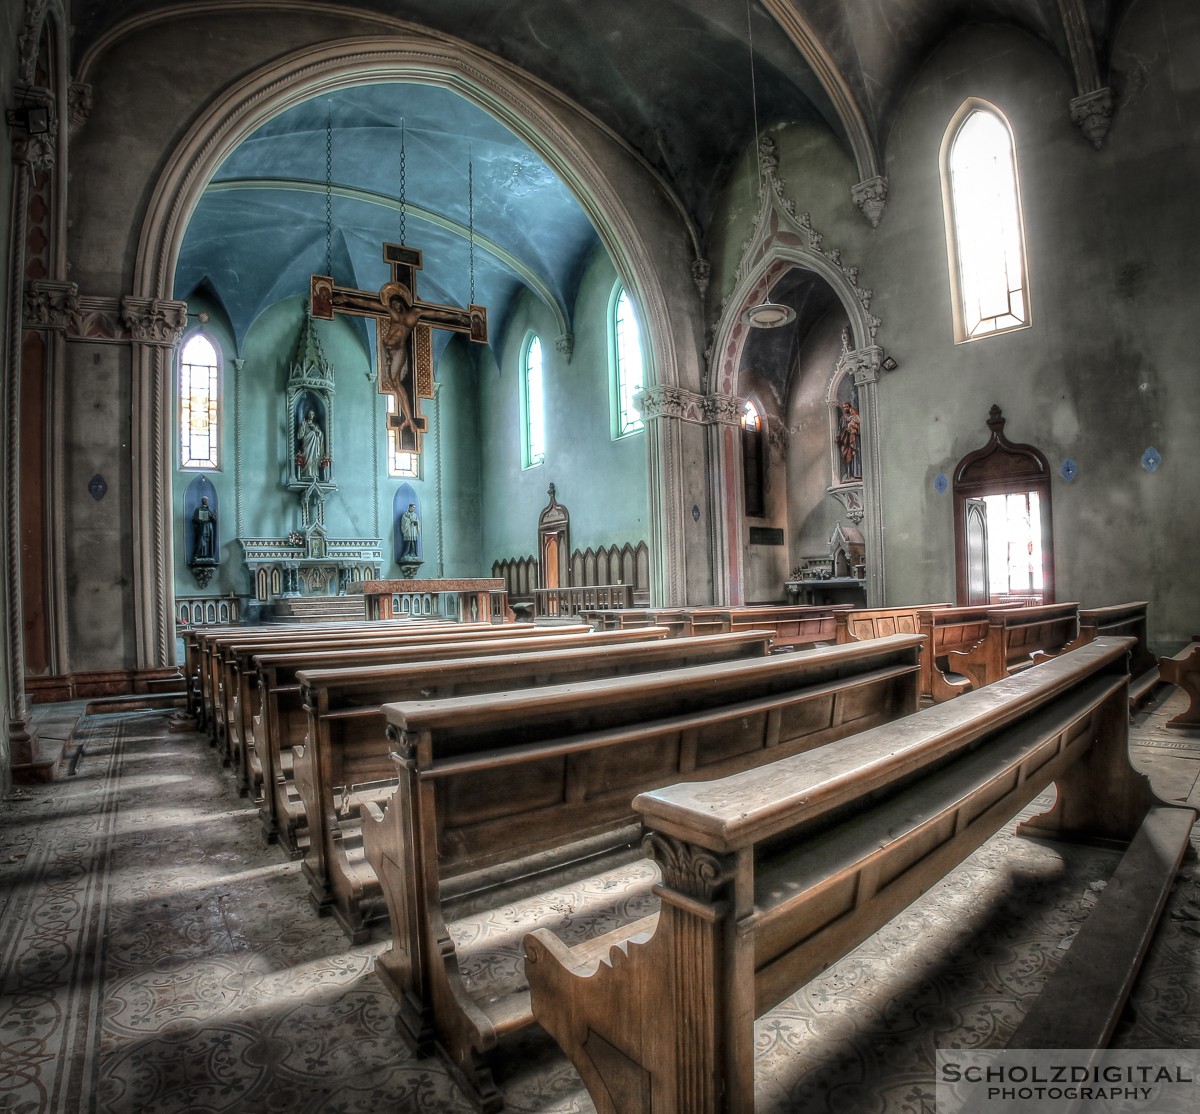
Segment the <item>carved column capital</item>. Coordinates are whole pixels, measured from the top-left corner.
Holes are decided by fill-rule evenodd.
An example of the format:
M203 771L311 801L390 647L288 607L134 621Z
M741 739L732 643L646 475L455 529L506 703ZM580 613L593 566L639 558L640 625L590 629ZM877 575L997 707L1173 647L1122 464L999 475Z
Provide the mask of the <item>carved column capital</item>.
M856 386L860 386L877 383L883 362L883 351L881 347L872 345L859 349L849 349L844 351L839 361L839 368L851 375Z
M1112 88L1104 87L1071 99L1070 106L1072 120L1097 150L1101 149L1110 127L1115 105Z
M73 135L78 133L90 117L93 105L93 88L90 84L81 82L72 82L68 88L68 110L69 132Z
M704 400L701 396L683 388L671 386L658 386L645 389L635 397L635 402L647 420L671 418L699 423L705 422L703 407Z
M27 283L25 288L24 327L67 331L76 325L79 308L78 286L74 283L50 280L40 280Z
M707 259L697 258L691 264L692 276L700 298L704 300L711 278L712 265Z
M555 348L558 353L564 356L569 363L574 353L576 335L572 333L563 333L555 339Z
M126 296L121 299L121 320L133 341L155 346L174 347L178 342L187 323L187 302L159 299L142 299Z
M682 841L658 831L649 831L642 840L642 850L658 863L662 872L664 886L701 902L712 902L720 889L734 877L734 856L719 856L706 849Z
M851 186L852 198L859 209L874 227L878 227L886 205L888 190L888 179L881 174Z
M739 425L743 411L743 400L731 395L716 394L704 397L702 405L705 421L710 424Z

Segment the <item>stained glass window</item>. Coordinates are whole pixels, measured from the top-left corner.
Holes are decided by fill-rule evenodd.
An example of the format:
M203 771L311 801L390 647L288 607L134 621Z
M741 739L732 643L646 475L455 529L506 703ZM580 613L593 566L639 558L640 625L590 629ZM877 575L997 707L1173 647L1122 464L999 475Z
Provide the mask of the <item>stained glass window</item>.
M214 344L202 333L195 333L184 344L180 358L180 418L179 422L180 468L215 470L220 469L220 381L218 356Z
M614 376L614 435L618 437L641 431L644 427L642 415L634 404L634 398L643 388L643 363L639 325L632 300L624 287L620 286L614 299L610 327L612 343Z
M522 380L524 443L524 465L527 467L543 463L545 456L545 437L543 383L543 357L541 339L534 335L529 338L525 348Z

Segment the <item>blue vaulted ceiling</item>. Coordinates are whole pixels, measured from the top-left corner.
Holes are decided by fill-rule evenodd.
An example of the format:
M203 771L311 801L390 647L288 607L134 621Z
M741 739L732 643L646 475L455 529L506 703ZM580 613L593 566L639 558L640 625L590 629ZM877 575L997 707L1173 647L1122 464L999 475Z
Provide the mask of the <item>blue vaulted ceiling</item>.
M175 295L184 299L200 288L216 296L229 314L239 348L256 317L280 299L307 293L310 274L327 272L327 242L337 283L376 290L390 277L380 253L384 242L400 242L401 147L403 143L406 243L425 252L417 290L424 300L465 306L470 298L472 270L471 224L474 228L474 301L489 308L493 346L500 341L516 295L526 288L550 307L564 332L570 331L572 307L583 268L600 241L585 213L552 171L525 143L482 110L450 90L404 83L386 83L339 90L298 105L266 123L238 147L214 175L189 224L176 272ZM370 342L367 325L355 321L365 345ZM331 144L327 192L327 137Z

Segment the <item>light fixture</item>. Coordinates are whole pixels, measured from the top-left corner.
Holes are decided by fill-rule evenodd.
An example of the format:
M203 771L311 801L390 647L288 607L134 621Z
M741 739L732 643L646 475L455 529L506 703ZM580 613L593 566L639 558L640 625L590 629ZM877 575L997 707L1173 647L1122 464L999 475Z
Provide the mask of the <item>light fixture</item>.
M742 315L742 322L756 328L777 328L790 323L796 316L794 309L786 305L772 302L767 290L763 302L747 309ZM751 11L751 0L747 0L747 18L753 122L754 128L753 155L757 169L758 197L763 197L762 161L759 149L759 134Z
M45 105L33 104L26 104L6 113L7 123L13 127L19 127L31 136L47 134L50 128L49 108Z

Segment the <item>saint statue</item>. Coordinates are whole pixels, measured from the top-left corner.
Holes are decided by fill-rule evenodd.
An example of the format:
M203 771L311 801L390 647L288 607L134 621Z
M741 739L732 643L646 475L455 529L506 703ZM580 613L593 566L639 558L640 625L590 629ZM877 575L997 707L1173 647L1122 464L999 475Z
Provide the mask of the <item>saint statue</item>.
M298 430L297 439L297 456L296 461L298 478L304 480L320 480L324 453L324 435L317 421L313 410L309 409Z
M858 411L850 401L843 401L836 440L841 460L841 478L843 482L861 479L860 434L861 420Z
M402 548L398 561L415 561L418 556L418 541L420 533L420 524L416 512L416 504L410 503L400 520L400 529L402 541Z
M194 512L192 520L193 528L193 546L192 563L214 563L216 559L216 512L210 507L208 497L202 497L199 505Z

